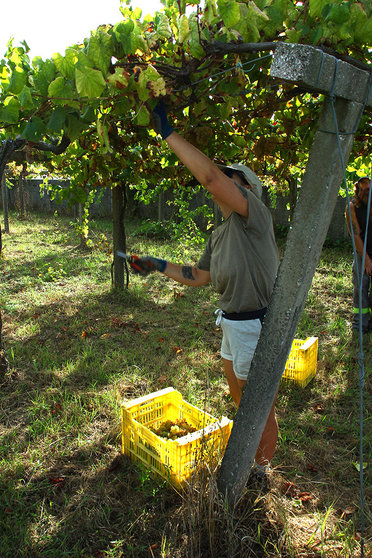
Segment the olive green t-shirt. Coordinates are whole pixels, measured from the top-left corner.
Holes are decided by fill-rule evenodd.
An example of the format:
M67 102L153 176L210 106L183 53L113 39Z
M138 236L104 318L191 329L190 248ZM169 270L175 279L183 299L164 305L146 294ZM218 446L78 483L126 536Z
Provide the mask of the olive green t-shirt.
M279 261L278 251L273 230L272 217L269 209L250 191L245 189L244 195L248 198L249 210L247 219L234 212L213 232L198 263L200 269L210 271L212 284L215 289L220 295L219 305L222 310L228 313L258 310L268 305L272 292L277 272Z

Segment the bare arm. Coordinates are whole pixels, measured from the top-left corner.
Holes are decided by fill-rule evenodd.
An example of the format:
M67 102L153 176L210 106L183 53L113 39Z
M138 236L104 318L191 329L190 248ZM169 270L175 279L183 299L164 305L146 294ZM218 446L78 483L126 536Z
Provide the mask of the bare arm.
M200 269L195 266L185 266L168 262L163 273L167 276L180 283L191 286L197 287L205 285L210 281L210 272Z
M359 256L363 259L364 242L361 236L361 230L356 216L354 204L351 201L350 206L350 212L351 216L352 228L351 228L349 211L347 209L345 214L348 228L350 234L353 234L355 245L356 250ZM372 275L372 260L366 252L365 257L365 270L368 275Z
M224 214L234 211L246 218L248 217L248 201L241 193L232 180L225 175L209 158L178 134L173 131L165 140L177 156L185 165L203 187L210 192L215 200L220 206Z

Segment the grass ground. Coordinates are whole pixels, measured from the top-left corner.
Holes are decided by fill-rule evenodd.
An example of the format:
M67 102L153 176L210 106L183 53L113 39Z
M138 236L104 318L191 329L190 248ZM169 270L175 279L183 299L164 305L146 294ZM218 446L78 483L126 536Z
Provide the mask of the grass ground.
M211 288L185 288L158 274L145 279L131 276L129 290L117 293L111 290L109 245L111 225L106 221L94 221L91 226L92 249L81 251L68 218L34 215L23 221L11 215L11 235L3 235L3 253L0 262L0 298L3 326L3 339L10 371L0 379L0 507L1 557L167 558L282 557L302 558L359 556L362 518L359 476L359 347L351 333L351 249L348 244L324 248L296 337L319 336L318 370L316 377L304 390L292 384L281 383L277 406L281 433L275 458L272 488L267 495L248 485L239 507L229 514L215 489L213 476L209 483L192 484L181 494L120 455L120 402L170 386L179 390L187 401L216 415L234 416L234 411L221 370L219 353L220 333L214 325L213 312L218 302ZM364 460L367 464L364 477L364 555L371 553L371 486L370 481L372 336L364 338ZM148 253L179 261L196 262L201 249L189 244L140 236L135 223L128 225L128 250L137 253Z

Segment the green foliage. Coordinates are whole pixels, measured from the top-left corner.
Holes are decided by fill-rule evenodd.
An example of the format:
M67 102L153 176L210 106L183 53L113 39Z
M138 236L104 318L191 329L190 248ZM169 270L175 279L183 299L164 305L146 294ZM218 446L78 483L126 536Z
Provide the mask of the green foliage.
M0 67L0 138L24 137L32 151L35 143L66 135L72 142L65 155L53 159L52 166L71 178L75 172L73 188L86 189L89 184L112 187L124 180L129 184L157 183L174 175L172 154L163 147L159 148L156 136L151 130L151 112L159 98L166 98L176 128L210 157L229 162L238 160L248 164L274 187L285 189L289 177L302 175L322 99L295 91L292 87L272 82L269 73L272 55L227 53L227 48L243 42L263 42L280 40L329 47L341 55L352 56L366 63L371 60L372 10L370 3L341 0L308 0L298 3L276 0L237 1L233 0L207 0L203 8L198 4L165 0L162 10L144 18L138 8L122 7L122 20L111 26L101 26L79 44L67 46L65 52L45 61L39 57L29 60L27 43L15 48L11 41ZM367 155L366 147L370 134L370 118L365 118L356 137L354 156ZM220 52L213 51L216 43L222 47Z
M82 191L81 210L81 212L77 221L70 223L74 229L76 234L80 239L82 246L90 246L91 242L88 240L89 226L89 211L90 207L94 200L95 196L95 191L91 190L87 195Z

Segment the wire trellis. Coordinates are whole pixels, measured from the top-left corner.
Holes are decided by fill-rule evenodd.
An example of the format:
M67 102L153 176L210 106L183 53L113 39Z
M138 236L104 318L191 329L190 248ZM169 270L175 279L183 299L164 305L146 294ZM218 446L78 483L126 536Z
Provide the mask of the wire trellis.
M360 269L358 269L358 254L356 249L351 212L350 197L345 173L346 169L341 146L341 142L336 111L334 104L335 101L334 90L338 68L338 61L336 61L335 73L332 87L329 96L331 104L339 155L344 176L343 180L345 185L345 189L347 202L347 209L349 217L355 270L358 281L359 307L359 321L358 325L359 341L358 366L359 378L359 413L360 424L359 457L360 461L359 466L360 497L361 509L361 538L360 542L361 554L361 558L364 558L365 516L364 477L363 455L364 451L363 444L364 418L364 399L363 395L365 371L364 366L363 338L362 323L362 282L364 271L367 243L367 235L368 231L372 188L369 189L369 193L367 207L367 218L363 248L363 254ZM368 92L363 107L362 105L360 116L362 115L367 100L372 87L372 77L370 73ZM353 134L356 132L360 118L359 118L353 131L348 134Z

